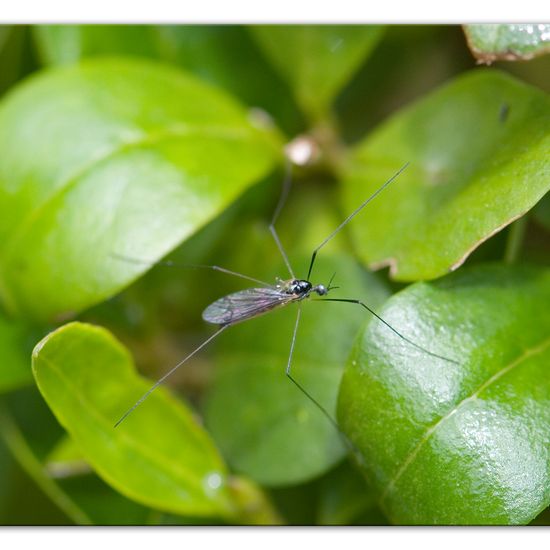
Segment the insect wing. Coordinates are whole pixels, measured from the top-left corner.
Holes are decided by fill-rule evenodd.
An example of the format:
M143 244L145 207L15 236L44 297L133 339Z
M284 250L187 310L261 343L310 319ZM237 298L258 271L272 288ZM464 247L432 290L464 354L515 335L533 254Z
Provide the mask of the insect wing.
M275 308L286 304L294 300L295 296L281 291L275 288L253 288L227 295L211 304L204 310L202 316L204 320L210 323L220 325L232 324L249 319L270 311Z

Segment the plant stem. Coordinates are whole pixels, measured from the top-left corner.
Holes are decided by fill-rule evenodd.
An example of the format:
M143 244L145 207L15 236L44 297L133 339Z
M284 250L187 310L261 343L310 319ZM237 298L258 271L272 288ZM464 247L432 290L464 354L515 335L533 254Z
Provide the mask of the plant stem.
M513 223L510 228L506 244L506 248L504 258L505 263L512 264L516 262L519 256L527 225L527 216L524 215Z
M3 406L0 410L0 435L3 439L14 457L24 470L53 502L73 521L78 525L93 525L92 521L87 515L45 472L43 467L31 450L22 433L9 412Z

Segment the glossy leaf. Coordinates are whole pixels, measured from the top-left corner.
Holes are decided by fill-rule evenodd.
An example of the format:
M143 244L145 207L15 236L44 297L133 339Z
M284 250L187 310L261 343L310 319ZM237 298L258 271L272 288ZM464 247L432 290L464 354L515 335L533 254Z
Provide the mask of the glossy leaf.
M311 118L316 119L326 114L335 98L359 66L374 48L382 34L383 27L374 25L364 26L342 25L261 25L251 29L259 45L291 86L298 103Z
M550 504L550 467L548 442L550 438L550 383L547 375L550 353L550 271L537 268L485 265L465 270L433 283L418 283L391 298L381 311L381 315L398 330L431 351L456 360L458 364L432 357L406 343L380 323L371 322L359 338L344 375L339 398L339 418L343 428L361 452L366 473L378 491L380 504L392 522L398 524L525 524Z
M474 24L463 27L465 32L469 47L478 61L484 63L490 63L497 60L506 60L510 61L531 59L536 56L550 52L550 24Z
M106 330L81 323L70 323L50 334L36 346L33 356L33 370L38 387L59 421L66 429L95 471L109 484L127 497L157 509L186 515L207 516L231 516L232 509L225 481L227 471L209 437L197 423L188 409L162 388L152 393L148 400L115 430L114 424L128 406L135 402L152 384L135 373L129 353Z
M345 449L336 430L316 407L291 382L285 375L297 305L293 304L284 309L233 327L224 334L217 346L216 377L208 395L205 411L206 424L232 467L264 485L279 486L299 483L313 478L328 470L344 456ZM363 309L349 304L315 303L304 303L293 359L292 373L302 386L334 416L338 387L343 367L355 333L367 315ZM327 283L334 271L342 290L332 292L334 297L365 297L374 308L387 296L383 285L372 275L363 271L346 255L325 256L319 258L314 274L315 281Z
M18 88L0 105L0 152L4 160L0 167L0 294L9 310L38 318L68 315L102 300L121 289L148 267L118 260L113 254L156 260L218 214L248 186L259 180L272 168L279 155L278 138L270 131L252 126L246 111L228 96L176 70L151 63L126 60L95 60L76 66L47 71Z
M394 116L357 147L343 171L343 192L346 209L351 210L361 201L357 198L373 192L408 161L410 165L398 179L369 205L368 215L358 216L350 226L360 256L372 267L390 266L391 276L402 281L434 278L459 267L477 246L534 206L550 187L550 101L546 95L502 73L488 70L478 70L456 80Z

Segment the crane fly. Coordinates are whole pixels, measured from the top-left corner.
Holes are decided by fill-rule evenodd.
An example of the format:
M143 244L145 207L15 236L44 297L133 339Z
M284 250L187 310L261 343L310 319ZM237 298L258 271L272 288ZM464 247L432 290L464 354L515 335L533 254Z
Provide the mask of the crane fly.
M275 228L275 224L286 201L290 187L290 165L288 165L287 174L283 182L283 189L269 228L289 272L290 279L278 279L275 285L217 266L201 265L186 265L182 267L197 267L215 270L260 284L261 286L243 290L224 296L206 307L202 314L203 320L220 328L158 380L116 423L115 428L161 384L182 365L229 327L294 303L299 304L285 374L320 410L341 434L337 423L321 404L291 375L291 364L301 313L301 302L313 295L319 296L322 301L349 303L360 305L402 339L414 347L429 355L453 363L458 362L432 352L415 343L389 324L372 309L361 300L348 298L324 298L328 293L337 287L331 286L332 278L327 285L313 284L310 279L318 252L354 217L406 169L409 163L406 163L355 210L313 250L306 278L300 279L296 277ZM116 255L122 260L139 263L152 263ZM157 265L178 266L173 262L156 262Z

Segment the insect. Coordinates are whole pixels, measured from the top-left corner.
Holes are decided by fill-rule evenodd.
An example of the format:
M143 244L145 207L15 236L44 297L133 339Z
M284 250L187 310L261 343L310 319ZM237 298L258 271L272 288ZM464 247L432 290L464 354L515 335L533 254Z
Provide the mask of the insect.
M286 201L290 188L290 164L283 185L283 189L272 219L269 228L288 270L290 279L278 279L275 285L217 266L184 266L208 268L251 281L261 286L239 291L225 296L212 303L203 311L202 316L205 321L218 326L218 330L159 379L116 423L115 428L144 401L154 390L187 361L228 328L238 323L246 321L296 302L298 307L285 374L321 411L334 426L340 431L335 421L322 405L291 375L292 358L301 314L301 303L315 294L320 300L356 304L361 306L398 336L411 345L427 354L453 363L457 362L432 352L418 345L389 324L372 309L361 300L349 298L326 298L327 293L338 287L331 286L332 277L328 284L313 284L310 280L318 253L326 244L370 202L397 178L410 164L406 163L357 208L331 233L316 247L312 253L307 275L304 279L299 279L295 275L286 253L275 228L275 224ZM131 262L150 263L120 256L118 257ZM165 265L178 265L171 262L156 262Z

